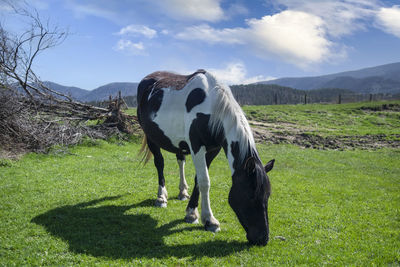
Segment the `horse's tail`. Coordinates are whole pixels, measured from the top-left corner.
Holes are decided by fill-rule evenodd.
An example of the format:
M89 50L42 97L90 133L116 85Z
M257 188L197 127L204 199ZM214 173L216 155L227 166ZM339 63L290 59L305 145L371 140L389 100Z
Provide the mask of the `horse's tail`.
M142 140L142 144L140 150L138 154L138 156L141 156L141 162L144 162L144 165L151 159L153 154L152 153L149 148L147 142L147 137L145 134Z

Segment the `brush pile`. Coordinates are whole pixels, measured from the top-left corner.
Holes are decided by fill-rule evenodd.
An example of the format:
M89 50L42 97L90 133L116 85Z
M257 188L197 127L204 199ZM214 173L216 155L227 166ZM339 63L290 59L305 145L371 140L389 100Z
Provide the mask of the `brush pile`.
M43 23L37 11L29 6L16 6L13 1L6 1L15 18L27 22L26 30L16 33L8 31L5 25L0 22L0 158L5 151L27 151L44 152L54 145L71 145L79 143L83 137L96 138L108 138L114 135L131 134L137 130L136 117L124 114L121 110L123 102L121 95L116 99L110 98L108 108L97 107L76 101L71 97L56 91L46 86L33 70L36 57L45 51L61 44L69 33L55 26L51 26L49 22Z
M137 127L136 117L125 114L121 111L121 98L111 99L111 100L108 108L100 108L77 102L55 99L31 98L22 94L16 94L4 89L0 89L0 148L4 151L11 151L23 153L28 151L41 152L47 152L48 149L56 145L67 146L79 143L85 137L93 139L105 139L115 136L122 138L124 133L131 134L137 132Z

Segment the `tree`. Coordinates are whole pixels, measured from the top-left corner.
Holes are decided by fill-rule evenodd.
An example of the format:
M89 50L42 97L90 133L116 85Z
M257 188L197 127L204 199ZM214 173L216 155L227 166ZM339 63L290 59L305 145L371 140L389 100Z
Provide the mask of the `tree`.
M65 129L68 128L70 140L62 140L57 143L65 144L76 143L77 137L85 135L94 136L105 136L116 131L107 129L111 126L125 132L132 128L127 125L134 123L135 118L121 113L119 104L111 105L107 108L97 107L76 101L70 97L45 86L33 69L34 62L41 53L62 43L68 35L68 31L63 30L56 26L52 26L47 20L44 24L37 10L30 8L26 3L22 7L7 2L14 14L28 23L26 29L17 34L9 31L0 22L0 103L2 103L0 118L1 122L0 133L3 142L10 139L28 142L23 138L18 134L25 135L36 134L30 138L36 142L40 140L51 140L38 146L41 149L55 144L52 140L56 140L61 131L65 137ZM104 124L90 127L85 123L89 120L102 120ZM25 125L31 125L26 129ZM10 109L14 112L9 113Z
M51 89L44 85L32 68L34 62L38 55L46 50L59 45L63 42L69 33L55 26L51 26L49 22L43 23L36 9L29 11L28 7L19 7L9 4L12 9L17 16L28 21L26 30L19 34L14 34L8 31L0 23L0 70L2 87L14 90L15 93L19 93L18 89L22 89L25 94L29 97L31 101L39 102L42 109L48 108L45 104L52 104L51 109L55 110L54 103L58 106L59 112L66 113L68 110L71 119L92 119L96 118L102 113L108 112L107 110L80 103L72 99L68 96Z

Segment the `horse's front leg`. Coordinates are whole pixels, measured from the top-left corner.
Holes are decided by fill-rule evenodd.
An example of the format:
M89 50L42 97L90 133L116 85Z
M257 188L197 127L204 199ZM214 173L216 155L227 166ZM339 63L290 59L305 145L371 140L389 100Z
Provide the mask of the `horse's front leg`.
M186 212L185 221L189 223L198 223L199 214L197 209L198 205L199 195L199 188L197 180L197 176L195 176L195 184L193 188L193 191L186 209ZM221 147L216 147L206 153L206 160L207 168L209 168L213 159L217 156L221 149Z
M218 220L214 217L211 209L209 196L210 182L206 160L206 149L203 145L197 153L192 153L192 156L196 171L197 180L201 197L201 220L204 225L206 230L216 232L220 230L219 224Z
M186 209L186 212L185 221L189 223L198 223L198 220L199 216L197 206L198 208L199 193L199 189L197 180L197 176L195 176L195 184L193 188L193 191Z
M176 154L177 161L179 166L180 179L179 188L180 192L178 198L180 200L185 200L190 198L189 194L188 193L188 186L185 177L184 167L185 163L185 155L181 154Z

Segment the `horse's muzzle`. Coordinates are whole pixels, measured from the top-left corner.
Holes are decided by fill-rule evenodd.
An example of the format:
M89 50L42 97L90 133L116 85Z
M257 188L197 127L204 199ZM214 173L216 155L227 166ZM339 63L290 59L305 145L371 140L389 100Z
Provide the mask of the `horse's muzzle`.
M269 239L269 237L268 233L261 233L263 234L251 235L247 234L247 238L249 242L251 245L264 246L268 243Z

